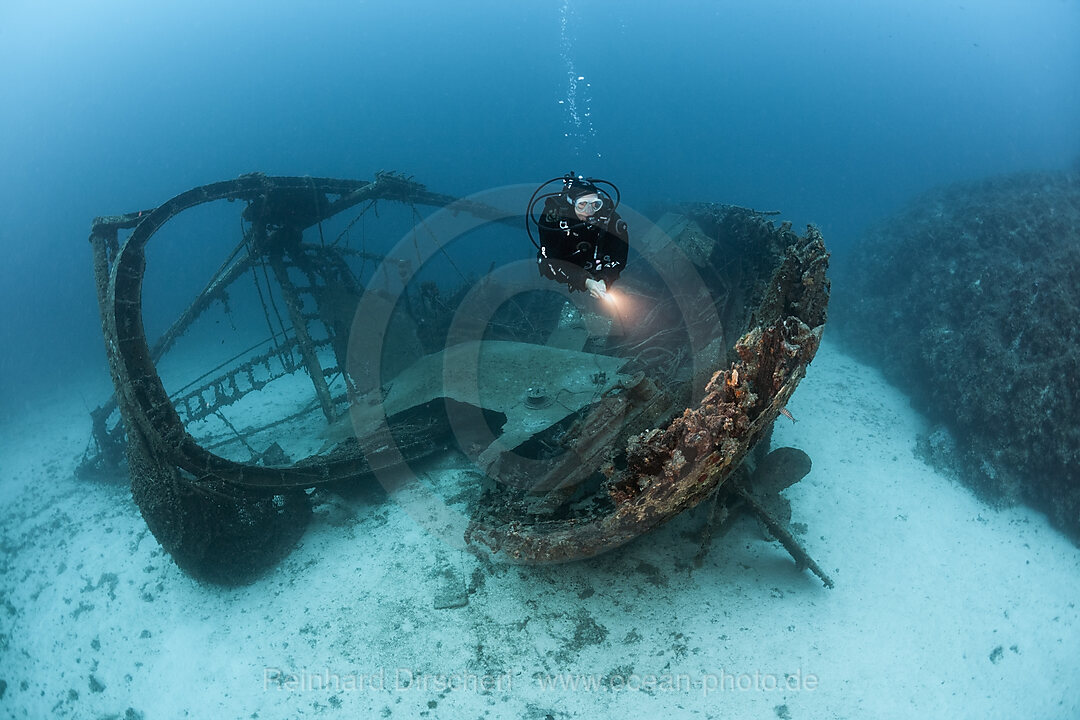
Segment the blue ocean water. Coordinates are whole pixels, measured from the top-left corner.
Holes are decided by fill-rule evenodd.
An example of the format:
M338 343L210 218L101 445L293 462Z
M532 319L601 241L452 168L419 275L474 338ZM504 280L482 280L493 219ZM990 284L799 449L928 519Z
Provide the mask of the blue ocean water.
M371 179L378 170L402 171L437 192L463 196L506 186L533 185L571 170L617 181L626 207L643 211L663 202L705 200L783 212L783 219L819 225L835 258L849 252L862 229L933 186L1008 172L1076 167L1080 157L1080 4L1066 0L881 0L619 3L612 0L335 2L182 2L5 0L0 9L0 424L9 428L46 393L108 383L87 238L92 217L150 208L189 188L249 173ZM912 459L908 430L923 421L880 376L829 347L790 406L800 422L777 427L778 442L809 445L816 471L791 502L839 583L819 604L816 584L770 542L749 535L712 553L703 571L674 555L698 552L698 535L675 523L623 554L552 568L498 568L434 545L399 507L385 509L365 488L340 503L320 498L317 530L261 584L228 589L199 583L178 569L147 528L126 485L57 477L84 445L68 401L54 439L14 432L0 470L19 496L7 506L3 551L0 713L151 717L258 708L260 717L329 714L342 704L402 717L455 708L456 695L434 685L402 700L295 692L290 673L402 664L514 674L522 699L502 690L458 706L494 717L507 706L527 717L605 716L587 695L576 694L561 716L531 670L587 672L604 682L692 668L763 669L772 680L809 669L822 675L823 698L802 695L818 717L852 717L852 707L960 716L1016 695L1075 711L1069 647L1077 638L1074 550L1032 514L997 514ZM155 238L144 310L151 339L164 328L237 242L237 204L182 214ZM434 258L432 273L463 273L534 256L527 234L498 227L455 239L452 259ZM654 694L672 716L739 716L731 695L662 693ZM799 702L764 693L744 716L807 717ZM467 589L468 613L432 615L459 608L428 586L448 577ZM407 209L383 207L380 222L405 229L415 220ZM635 718L645 695L609 692ZM246 333L243 306L226 320Z
M506 184L541 181L571 170L617 180L628 203L642 208L654 200L709 200L783 211L787 219L818 224L836 254L862 227L932 185L1002 172L1065 166L1080 154L1080 6L1064 0L900 1L617 3L611 0L538 2L266 2L96 3L7 0L0 9L0 244L6 257L0 267L1 396L14 398L82 372L104 373L86 238L91 217L153 206L190 187L251 172L368 178L378 169L399 169L440 192L462 195Z

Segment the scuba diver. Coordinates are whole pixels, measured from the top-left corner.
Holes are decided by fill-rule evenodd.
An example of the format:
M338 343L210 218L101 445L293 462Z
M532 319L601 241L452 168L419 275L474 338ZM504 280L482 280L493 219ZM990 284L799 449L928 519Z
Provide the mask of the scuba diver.
M571 172L560 178L554 178L544 183L534 192L527 209L526 224L529 235L536 249L540 275L568 285L571 291L588 291L593 297L604 298L625 267L628 251L628 227L617 212L620 198L618 187L607 181L575 175ZM562 187L559 191L540 194L547 185L562 181ZM541 198L545 202L539 220L532 213ZM532 224L538 226L539 242L532 235ZM605 190L600 185L608 186L615 192L615 199Z

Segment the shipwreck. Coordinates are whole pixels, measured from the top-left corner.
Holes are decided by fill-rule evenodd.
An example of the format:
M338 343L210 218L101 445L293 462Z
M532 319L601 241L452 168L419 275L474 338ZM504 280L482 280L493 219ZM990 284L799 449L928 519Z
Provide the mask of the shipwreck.
M539 279L522 234L523 191L518 187L462 198L439 194L398 173L380 172L370 181L254 174L189 190L152 208L93 219L90 237L103 334L115 395L92 413L93 435L80 469L87 474L127 472L135 501L156 539L186 572L215 582L245 582L281 559L303 533L318 498L378 480L395 496L433 462L458 469L451 487L427 487L422 496L451 510L450 540L490 557L518 563L563 563L605 552L646 533L689 508L707 501L711 529L742 510L756 515L802 567L832 583L789 530L790 508L779 492L810 471L807 455L790 447L767 452L771 429L816 354L829 300L828 253L816 228L800 235L768 213L717 203L678 204L647 216L624 210L635 254L619 285L620 307L604 308ZM183 300L146 307L150 295L176 295L185 247L197 248L199 263L217 252L210 271ZM475 247L491 241L499 247L520 247L519 256L477 266ZM152 239L175 248L171 259L156 267Z

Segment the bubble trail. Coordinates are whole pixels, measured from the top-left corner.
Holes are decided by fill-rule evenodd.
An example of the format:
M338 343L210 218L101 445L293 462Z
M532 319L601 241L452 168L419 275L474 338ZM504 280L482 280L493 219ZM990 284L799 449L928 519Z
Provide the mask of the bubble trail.
M561 55L567 78L567 88L566 97L557 101L566 109L566 130L563 135L570 141L572 151L576 154L581 154L596 135L591 119L591 83L586 81L584 74L579 73L574 63L574 48L576 37L574 24L577 19L577 14L571 6L570 0L563 0L560 11L560 43Z

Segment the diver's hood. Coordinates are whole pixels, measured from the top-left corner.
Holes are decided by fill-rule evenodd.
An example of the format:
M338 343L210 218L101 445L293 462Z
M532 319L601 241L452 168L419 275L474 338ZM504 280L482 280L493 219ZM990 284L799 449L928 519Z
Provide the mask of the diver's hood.
M591 194L596 194L602 197L607 194L602 192L597 186L583 179L569 179L562 193L572 201L576 201L579 198Z

